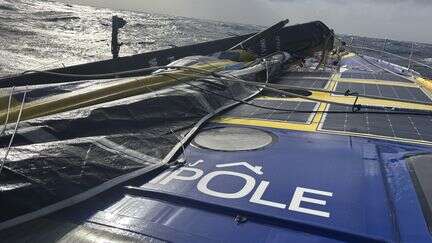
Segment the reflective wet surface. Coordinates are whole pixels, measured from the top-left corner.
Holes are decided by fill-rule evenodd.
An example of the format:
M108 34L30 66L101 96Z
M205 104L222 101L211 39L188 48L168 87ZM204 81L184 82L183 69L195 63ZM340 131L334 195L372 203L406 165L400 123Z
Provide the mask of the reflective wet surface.
M129 11L121 11L76 5L67 5L63 3L29 0L0 0L0 75L9 74L42 67L49 68L57 67L111 58L110 44L111 40L111 19L114 14L127 20L128 24L121 30L119 38L123 44L120 55L131 55L153 50L168 48L172 45L183 45L217 39L237 34L245 34L259 30L259 27L193 19L188 18Z
M168 48L172 45L183 45L223 38L234 35L250 33L261 29L261 27L248 25L227 23L140 12L115 10L75 5L68 5L63 3L35 0L0 0L0 75L4 75L16 73L31 69L43 69L52 68L111 58L110 45L111 25L111 16L117 15L126 19L128 23L120 34L120 41L124 43L120 55L131 55L148 51ZM382 49L385 41L386 45L385 50L408 58L411 50L411 43L362 37L354 37L352 44L373 48ZM432 45L415 43L413 57L415 59L430 64L432 59ZM408 61L372 52L366 54L382 58L406 66ZM426 76L432 77L432 71L416 66L414 67ZM343 39L349 43L351 42L351 36L341 35Z

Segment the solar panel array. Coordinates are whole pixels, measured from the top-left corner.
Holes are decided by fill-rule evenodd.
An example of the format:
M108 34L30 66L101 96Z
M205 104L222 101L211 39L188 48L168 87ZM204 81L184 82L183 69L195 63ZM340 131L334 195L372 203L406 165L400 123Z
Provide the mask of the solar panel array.
M256 107L252 106L246 104L238 106L232 110L226 113L225 116L268 120L286 121L290 122L307 123L311 117L312 113L317 107L317 103L313 102L302 102L283 100L257 99L251 101L252 104L261 106L274 108L278 109L304 111L311 111L311 113L298 113L286 111L282 111L266 109Z
M326 114L322 129L326 130L348 132L352 132L373 135L377 135L390 137L429 141L432 142L432 118L425 116L393 115L384 114L356 113L350 113L351 107L336 105L330 105L329 111L345 111L348 113L336 114L330 113ZM375 111L377 110L364 109L361 111Z
M363 113L352 113L349 106L329 104L327 109L331 112L325 114L322 119L320 129L325 131L358 133L363 134L432 142L432 117L424 116ZM425 91L418 87L409 87L415 85L397 85L385 81L400 82L406 84L415 84L415 83L391 73L387 73L364 61L358 60L354 64L370 69L372 72L353 71L341 73L341 79L382 80L375 84L371 82L337 82L335 91L344 92L348 90L364 95L369 96L421 102L432 104L432 100ZM318 103L309 101L293 101L289 99L261 99L250 101L255 105L279 109L302 111L312 111L310 112L300 113L267 109L246 105L240 105L225 114L225 116L253 119L292 122L307 124L312 120L315 111L318 107ZM308 89L325 89L330 82L331 72L296 72L286 71L278 78L273 83ZM265 95L272 96L280 96L280 94L266 91ZM362 111L383 111L363 108ZM334 111L341 113L330 113Z
M312 77L325 78L329 79L332 74L333 73L325 71L309 72L300 72L284 71L282 75L282 76L287 77Z
M286 85L303 88L308 88L308 89L312 88L317 89L324 89L330 80L326 79L312 79L314 78L301 79L282 77L275 81L276 84L281 84Z
M354 79L376 80L388 81L401 82L408 83L412 83L412 81L391 73L377 72L379 73L365 72L344 72L341 74L341 78Z
M420 88L412 87L407 87L388 85L368 84L360 83L338 82L336 89L336 91L340 92L344 92L348 90L359 93L361 95L375 96L377 97L392 98L404 100L409 101L415 101L427 103L432 103L432 101Z
M272 83L274 83L296 87L305 88L324 89L328 83L330 78L331 74L332 73L324 71L314 72L290 72L286 71L277 79Z

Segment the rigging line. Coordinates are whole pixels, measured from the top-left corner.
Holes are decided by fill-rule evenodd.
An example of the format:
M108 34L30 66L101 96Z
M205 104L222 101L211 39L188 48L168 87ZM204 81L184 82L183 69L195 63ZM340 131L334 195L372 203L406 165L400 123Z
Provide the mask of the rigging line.
M269 83L269 68L267 59L262 60L265 62L266 74L266 83L265 81L266 84Z
M11 104L12 102L12 98L15 87L16 86L13 86L10 93L8 103L8 105L6 117L3 127L0 133L0 136L2 136L6 130L7 124L9 120Z
M111 77L115 78L121 75L138 74L144 72L155 71L161 69L185 69L189 70L190 67L182 66L153 66L155 67L150 67L132 70L126 71L109 73L99 74L70 74L54 72L50 71L28 70L22 73L22 75L29 73L39 73L48 74L61 77L78 78L104 78ZM204 70L208 73L210 71Z
M2 171L6 161L11 148L12 144L14 140L15 135L18 129L24 106L27 94L27 91L25 91L23 95L23 96L20 109L15 126L14 130L11 137L4 157L2 158L0 168L0 175Z
M307 96L303 95L274 88L267 86L271 86L269 84L265 84L260 82L248 81L237 78L233 79L226 75L219 74L213 73L209 73L215 75L214 79L216 80L223 81L230 81L244 83L244 84L258 87L278 93L291 96L293 97L305 99L311 101L337 105L342 106L352 107L354 105L352 104L346 104L330 101L315 98L311 98ZM380 107L370 106L362 106L362 108L379 109ZM394 107L382 107L383 108L389 110L393 110L398 109L400 108ZM421 113L424 115L430 114L428 113ZM411 112L417 114L420 112ZM304 91L308 91L307 89L303 89ZM226 79L219 78L222 77ZM184 75L188 75L186 74L181 74ZM216 77L219 76L221 77Z
M363 60L371 65L372 65L384 71L399 77L409 81L412 82L414 81L405 76L392 71L379 65L374 63L369 60L366 59L364 55L354 52L355 53Z
M256 65L262 62L263 61L261 60L268 59L279 54L280 55L282 55L286 54L282 51L278 51L271 53L265 56L258 58L255 60L251 62L247 63L246 67L250 67L254 65ZM286 61L285 59L284 61Z
M301 110L285 109L270 107L263 106L254 104L250 102L244 101L239 100L231 97L225 96L209 90L203 88L196 85L191 84L186 81L183 82L185 82L191 86L199 89L206 92L212 93L212 94L220 96L226 99L231 99L234 101L239 102L243 104L255 107L274 111L278 111L298 113L317 114L317 113L330 114L344 114L348 113L361 114L377 114L400 115L411 115L428 116L432 116L432 113L408 112L396 112L374 111L323 111L317 110L313 111ZM349 105L350 108L353 105Z
M182 140L182 141L173 148L164 158L161 163L132 172L115 178L109 181L105 182L86 191L78 194L69 198L34 211L0 223L0 231L12 227L47 215L86 200L110 189L114 187L138 177L142 176L160 169L168 165L177 154L181 146L180 144L185 144L189 143L197 133L208 121L224 111L235 106L237 104L229 104L219 108L199 120ZM255 92L243 100L248 100L259 94L259 92Z
M184 69L197 72L198 73L203 73L205 74L214 76L216 79L221 78L227 78L225 79L218 79L221 81L229 80L232 81L244 83L255 86L279 93L295 97L313 101L316 102L321 102L325 103L352 107L352 104L343 104L335 102L327 101L319 99L310 98L306 96L302 95L273 88L269 87L265 84L259 82L247 81L239 78L235 78L233 79L227 75L223 74L219 74L215 72L212 72L198 68L192 67L181 66L179 67L175 67L177 68ZM375 109L378 107L369 106L362 106L364 108L368 108ZM386 109L399 109L396 107L383 107ZM419 112L412 112L417 114ZM386 97L382 99L386 100Z
M165 133L162 135L172 134L178 141L179 142L183 141L178 137L170 126L168 126L167 118L165 112L163 112L164 120L164 121L166 125L169 129L169 133ZM185 160L185 161L187 160L187 156L185 154L185 148L183 144L182 145L182 153ZM147 86L145 87L152 92L154 92L154 90ZM156 94L155 92L156 97L160 97L159 96L156 91ZM178 89L173 89L176 90Z
M104 77L112 75L129 74L146 71L164 69L182 69L191 71L207 75L211 75L217 78L227 78L225 79L221 79L221 81L229 80L238 82L247 83L251 85L262 87L266 85L259 82L246 81L242 79L237 78L233 78L227 75L217 73L194 67L182 66L159 66L157 67L153 67L134 70L123 72L105 74L87 75L65 74L43 71L37 71L35 72L46 73L60 76L75 77L94 77L98 76L98 77L102 76ZM309 100L316 102L322 102L339 105L345 105L340 103L320 100L321 99L314 99L303 95L299 95L294 93L281 90L269 87L264 87L265 89L273 91L279 93ZM351 107L353 105L346 105ZM389 107L392 108L394 107Z
M151 71L155 71L161 69L180 69L193 70L197 71L202 72L205 74L211 74L212 72L205 70L197 68L195 70L193 67L181 66L170 66L164 65L166 66L157 66L138 69L131 70L127 71L109 73L101 74L72 74L60 73L51 71L29 70L28 70L20 74L23 75L30 73L39 73L48 74L61 77L78 78L104 78L111 77L115 78L120 75L138 74L139 73ZM271 54L268 56L270 56L275 54ZM278 53L280 52L275 52Z
M346 90L345 92L335 91L331 91L322 89L312 88L306 88L299 86L291 85L279 84L275 84L269 83L268 86L281 89L281 90L288 89L293 89L310 91L314 91L326 93L333 95L346 95ZM427 105L431 105L431 103L416 101L409 101L401 99L395 98L384 97L380 96L366 95L359 94L355 96L358 97L375 99L378 99L388 101L404 102L408 102L411 104Z
M412 60L414 52L414 42L411 42L411 47L409 59L408 65L408 69L411 69L412 64Z
M181 162L180 163L188 161L186 154L186 149L184 144L180 144L182 145L182 150L183 160L181 160L177 159L177 162ZM177 136L171 128L170 126L169 129L171 133L178 141L179 142L180 142L183 140Z
M181 144L181 154L183 155L183 159L181 160L176 159L178 163L182 163L188 161L188 157L186 154L186 148L184 144L182 142ZM177 139L179 143L183 140L179 137L167 123L167 118L165 113L163 113L163 114L165 118L165 123L169 130L170 134L171 134ZM177 80L176 78L166 73L161 72L156 75L160 75L164 76ZM153 90L149 87L146 88L153 92ZM176 129L176 131L181 131L177 129ZM179 90L177 89L173 88L175 89L173 90ZM157 93L156 96L158 96ZM207 113L212 113L210 112L209 112ZM169 134L167 133L166 133L164 134Z
M361 114L375 114L398 115L405 115L428 116L432 116L432 113L410 112L397 112L391 111L393 112L383 111L352 111L354 110L348 111L323 111L317 110L313 111L301 110L283 109L279 108L269 107L258 105L252 103L247 101L242 101L242 100L227 96L201 87L197 85L191 83L191 81L185 81L181 80L176 77L170 77L180 82L187 84L202 91L227 99L247 105L259 108L276 111L299 113L315 114L319 113L326 114L344 114L348 113ZM352 108L352 105L336 104L340 105ZM199 81L201 80L196 80ZM369 108L372 109L374 108Z
M236 79L232 81L236 81L250 84L251 85L256 85L261 87L264 86L269 86L271 87L263 87L265 88L272 91L287 95L294 96L298 98L301 98L314 101L317 102L322 102L332 104L341 105L345 105L335 102L331 102L323 100L316 99L310 98L306 96L293 93L278 89L272 88L271 86L276 87L281 85L273 84L265 84L258 82L242 80L243 79L236 78ZM310 90L317 91L325 92L327 93L339 95L345 95L346 93L332 91L328 91L311 89L306 89L302 88L304 89L299 89L301 90L310 92ZM358 97L373 98L378 98L383 100L396 101L407 101L403 100L396 99L381 97L376 97L364 95L358 95ZM430 105L431 104L421 102L413 101L409 101L409 103L426 105ZM226 75L217 74L216 75L224 77Z
M374 49L374 48L352 45L348 47L354 48L366 50L378 52L383 52L383 53L391 55L402 59L407 60L409 61L410 59L393 53L386 51ZM421 66L428 68L432 70L432 66L428 65L418 61L412 59L411 61Z
M327 62L327 58L328 54L329 54L327 49L328 43L330 39L332 36L335 37L335 34L333 33L326 38L322 52L321 60L319 62L315 69L315 71L318 71L321 67L321 66L325 67Z

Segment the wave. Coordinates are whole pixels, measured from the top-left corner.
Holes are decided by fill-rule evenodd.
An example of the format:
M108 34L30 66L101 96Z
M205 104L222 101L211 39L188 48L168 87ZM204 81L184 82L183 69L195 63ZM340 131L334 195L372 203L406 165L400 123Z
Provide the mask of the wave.
M12 6L8 5L0 4L0 10L15 11L17 11L17 9Z
M65 21L78 20L80 19L80 17L74 16L70 16L68 17L55 17L45 18L43 19L44 21L53 22Z
M34 35L37 34L33 31L20 29L18 28L8 26L0 25L0 31L5 37L10 35L21 36L25 36Z
M0 0L0 40L1 44L0 73L12 73L21 69L27 69L29 63L60 61L70 65L109 58L109 48L104 41L96 41L108 38L111 31L111 15L121 15L129 22L122 32L121 40L125 42L120 55L126 56L161 48L165 48L165 43L180 45L214 39L219 39L231 33L239 34L255 32L261 30L261 26L241 24L235 24L217 21L211 21L142 12L109 10L77 5L71 5L45 0ZM409 57L412 43L400 43L387 40L386 50ZM432 50L430 46L421 44L414 54L413 59L432 65ZM384 40L379 39L353 36L355 43L365 44L369 47L379 49L383 47ZM4 58L4 52L9 49L15 54ZM350 36L344 34L343 39L350 43ZM27 59L23 57L31 57L34 59ZM18 53L24 55L16 57ZM84 45L84 40L89 40Z

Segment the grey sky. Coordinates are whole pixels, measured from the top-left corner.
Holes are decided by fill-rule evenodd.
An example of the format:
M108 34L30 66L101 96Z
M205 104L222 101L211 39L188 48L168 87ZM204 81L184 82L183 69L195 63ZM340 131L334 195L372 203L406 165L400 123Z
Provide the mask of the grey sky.
M432 10L432 0L59 0L64 2L85 4L113 8L130 9L209 19L261 25L268 25L281 19L289 18L293 24L315 20L321 20L334 29L338 33L342 33L384 38L389 38L401 40L408 40L432 43L432 31L429 23Z

